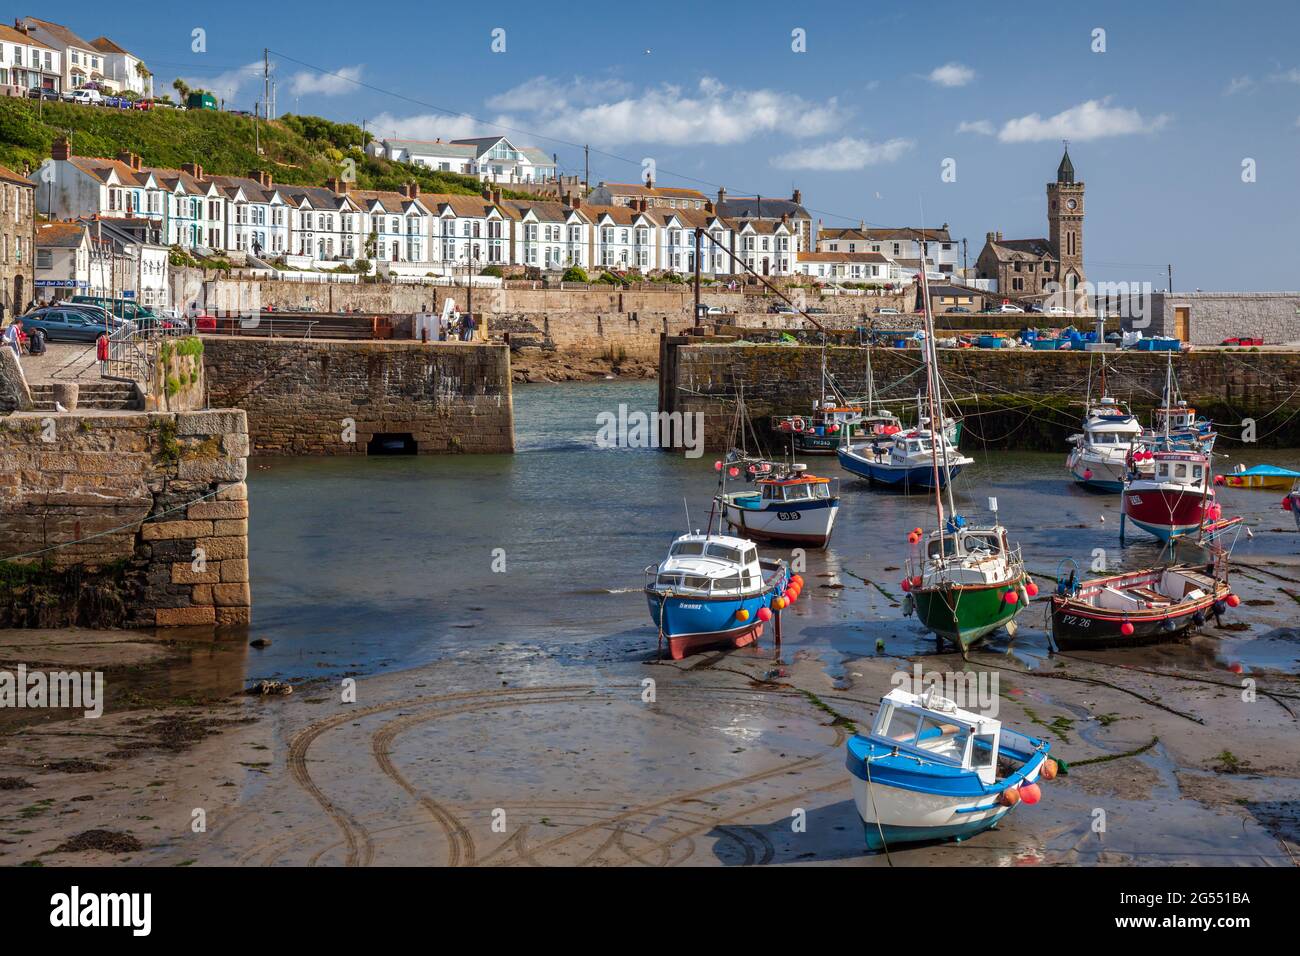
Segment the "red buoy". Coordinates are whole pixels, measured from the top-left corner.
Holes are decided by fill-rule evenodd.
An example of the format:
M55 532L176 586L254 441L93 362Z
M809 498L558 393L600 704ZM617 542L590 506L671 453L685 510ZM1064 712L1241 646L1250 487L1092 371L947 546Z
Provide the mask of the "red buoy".
M1240 597L1234 593L1230 593L1225 600L1228 606L1234 608L1240 605L1241 601Z
M1012 605L1016 604L1019 599L1015 590L1011 590L1004 593L1004 600L1007 604Z
M767 606L759 609L757 613L760 621L767 622L772 618L772 612Z
M1134 632L1134 627L1130 622L1126 621L1122 623L1120 630L1124 636L1131 636Z
M1034 597L1039 593L1039 589L1035 582L1031 580L1027 580L1025 586L1026 593L1030 598Z
M1041 798L1041 790L1037 783L1025 783L1019 788L1021 800L1028 805L1033 805L1039 802Z

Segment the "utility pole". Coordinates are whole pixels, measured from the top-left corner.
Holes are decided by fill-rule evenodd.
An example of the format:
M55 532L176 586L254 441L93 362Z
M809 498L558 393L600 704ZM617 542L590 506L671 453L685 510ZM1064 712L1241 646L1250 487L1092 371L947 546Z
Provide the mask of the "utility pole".
M584 187L590 190L590 175L589 152L589 145L584 145Z
M693 324L697 329L700 325L700 296L702 239L704 231L703 227L697 227L694 232L694 320Z
M963 281L969 283L967 256L967 238L962 238L963 260Z
M269 103L269 90L270 84L269 75L269 49L264 47L264 85L262 103Z
M1173 292L1172 269L1172 264L1167 264L1168 276L1168 290L1171 294Z

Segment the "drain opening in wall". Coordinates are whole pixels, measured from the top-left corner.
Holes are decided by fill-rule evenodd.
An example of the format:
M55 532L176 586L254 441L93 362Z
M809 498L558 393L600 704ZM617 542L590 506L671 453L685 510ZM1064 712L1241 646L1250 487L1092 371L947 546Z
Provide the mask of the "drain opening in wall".
M411 433L377 433L372 436L367 445L367 454L372 456L381 455L414 455L418 453L417 445Z

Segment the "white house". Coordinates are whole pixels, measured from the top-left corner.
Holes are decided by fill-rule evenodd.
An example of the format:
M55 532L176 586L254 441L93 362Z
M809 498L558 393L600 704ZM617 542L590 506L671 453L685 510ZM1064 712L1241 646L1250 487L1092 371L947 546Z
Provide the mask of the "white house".
M363 209L347 192L345 184L332 179L325 187L293 186L276 186L289 206L289 263L295 265L334 267L342 263L366 257L367 222Z
M435 215L430 238L435 250L435 260L443 272L453 275L458 268L473 273L490 264L510 264L510 249L511 219L500 203L499 194L479 196L441 194L423 197Z
M581 210L556 201L505 201L502 206L512 219L512 244L511 261L516 264L548 270L562 270L572 266L587 268L590 264L590 244L591 222Z
M784 219L778 220L764 219L760 220L744 220L733 224L736 241L735 255L750 269L763 276L781 276L794 274L798 241L795 225Z
M894 261L878 252L861 252L816 251L797 253L797 273L826 282L840 282L844 281L882 284L901 281L901 270Z
M612 206L584 207L594 229L593 265L620 271L636 269L643 273L660 267L659 260L660 240L659 236L660 220L647 208L644 199L638 207Z
M693 276L695 268L695 234L697 227L706 231L706 237L701 239L701 252L700 269L702 275L714 276L734 274L737 270L732 255L734 251L734 237L731 224L713 212L712 202L706 201L704 211L691 208L661 208L657 210L661 220L659 261L662 269Z
M825 228L818 222L817 250L823 252L844 252L849 253L870 252L881 253L895 260L906 259L920 260L923 256L935 267L936 272L951 274L957 268L959 243L952 241L947 223L936 229L923 229L912 227L889 227L867 228L864 223L855 228Z
M485 182L505 184L547 182L555 179L557 170L554 160L541 150L533 147L518 147L502 136L443 141L439 139L433 140L389 139L374 141L368 147L371 154L436 170L474 176Z
M23 31L0 24L0 87L4 87L10 95L25 96L28 90L38 88L59 92L63 90L63 67L62 52Z
M290 252L290 201L272 182L271 174L263 171L252 171L248 177L214 176L210 178L224 194L227 204L225 248L250 254L260 258L282 255Z
M89 83L102 83L105 79L105 63L104 54L67 27L59 24L30 17L15 20L15 29L25 33L61 54L63 70L62 90L74 90Z
M164 245L140 240L130 231L117 228L110 221L94 222L77 221L41 223L36 229L35 284L38 298L44 301L69 298L78 294L134 299L147 306L163 306L168 300L169 278L169 250Z
M153 97L153 77L141 59L118 45L106 36L101 36L90 42L92 47L103 55L104 61L103 71L105 84L118 92L130 92L146 98Z

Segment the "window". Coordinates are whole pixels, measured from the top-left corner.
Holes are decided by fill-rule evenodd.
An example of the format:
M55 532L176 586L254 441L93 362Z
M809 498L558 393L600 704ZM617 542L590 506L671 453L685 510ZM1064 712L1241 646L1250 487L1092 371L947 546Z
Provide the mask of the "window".
M704 551L704 543L700 541L681 541L673 544L670 553L673 556L690 556L703 555Z

